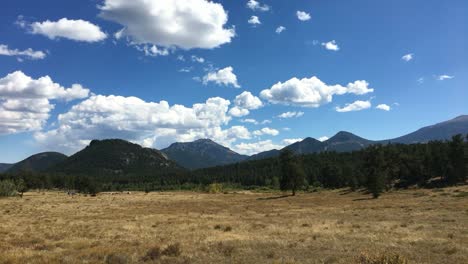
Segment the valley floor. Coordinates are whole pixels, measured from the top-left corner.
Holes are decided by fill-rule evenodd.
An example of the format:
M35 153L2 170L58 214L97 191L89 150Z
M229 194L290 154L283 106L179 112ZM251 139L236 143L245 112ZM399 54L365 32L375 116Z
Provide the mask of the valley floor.
M29 192L22 198L0 198L0 263L137 263L146 261L160 263L357 263L360 255L390 255L397 254L413 263L468 263L468 186L443 189L393 191L376 200L360 193L348 193L343 190L301 194L295 197L283 197L278 193L256 193L246 192L227 194L210 194L179 192L163 193L100 194L96 197L76 196L72 198L63 193L53 192Z

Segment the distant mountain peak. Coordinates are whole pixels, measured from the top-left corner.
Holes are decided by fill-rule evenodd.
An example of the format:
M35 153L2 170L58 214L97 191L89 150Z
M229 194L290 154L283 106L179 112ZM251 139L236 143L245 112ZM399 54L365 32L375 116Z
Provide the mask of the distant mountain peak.
M326 141L329 142L344 141L355 140L359 140L364 139L350 132L345 131L341 131Z
M167 148L160 150L164 153L171 159L175 161L182 166L186 168L193 169L222 165L239 162L245 160L248 156L241 155L224 146L217 143L210 139L199 139L192 142L185 142L173 143Z

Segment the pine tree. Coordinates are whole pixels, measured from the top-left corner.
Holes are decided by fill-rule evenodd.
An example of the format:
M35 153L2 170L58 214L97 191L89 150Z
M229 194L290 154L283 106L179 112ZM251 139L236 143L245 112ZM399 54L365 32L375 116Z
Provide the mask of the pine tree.
M385 187L386 171L384 163L384 159L383 152L380 146L372 146L366 151L365 156L365 164L364 164L367 176L367 188L374 198L378 198L383 191Z
M452 141L449 143L450 151L449 149L450 170L447 179L447 183L451 185L455 184L458 182L464 182L466 175L465 169L466 170L465 158L464 147L464 141L462 135L457 135L452 137Z
M297 190L303 185L305 177L305 173L299 163L290 150L286 149L281 152L280 157L281 172L282 172L280 184L280 189L284 191L285 190L292 190L292 195L295 196Z

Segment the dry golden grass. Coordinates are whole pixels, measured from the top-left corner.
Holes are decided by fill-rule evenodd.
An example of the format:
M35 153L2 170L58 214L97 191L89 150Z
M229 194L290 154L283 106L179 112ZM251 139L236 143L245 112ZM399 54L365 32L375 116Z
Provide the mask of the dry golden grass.
M27 192L23 198L0 198L0 263L238 263L379 263L386 259L397 259L411 263L468 263L468 197L462 193L468 192L468 186L439 190L418 190L398 191L387 193L377 200L369 199L367 195L342 191L327 191L275 199L281 194L244 192L235 194L165 193L100 194L96 197L76 196L72 198L63 193L55 192Z

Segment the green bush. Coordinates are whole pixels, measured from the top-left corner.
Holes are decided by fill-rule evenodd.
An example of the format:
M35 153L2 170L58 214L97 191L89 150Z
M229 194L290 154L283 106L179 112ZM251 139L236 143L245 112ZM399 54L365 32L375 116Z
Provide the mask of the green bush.
M4 181L0 181L0 197L7 197L16 196L17 194L17 190L16 186L13 181L7 180L2 180Z
M214 183L207 186L207 192L212 193L221 193L223 189L223 185L218 183Z

